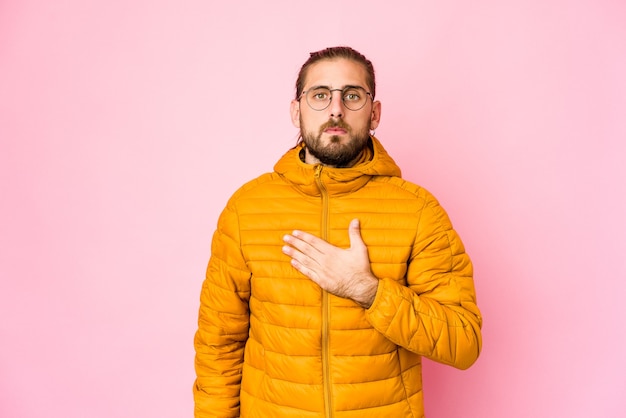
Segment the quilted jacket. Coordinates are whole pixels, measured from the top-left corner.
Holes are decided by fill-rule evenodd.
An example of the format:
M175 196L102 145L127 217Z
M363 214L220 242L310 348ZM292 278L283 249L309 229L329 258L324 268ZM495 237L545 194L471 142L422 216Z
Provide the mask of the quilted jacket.
M400 170L375 137L369 149L355 166L341 169L305 164L301 159L302 145L290 150L274 166L275 171L261 176L240 188L231 198L220 217L214 234L206 277L202 287L198 330L195 337L197 379L194 386L195 417L284 417L313 418L423 417L421 357L464 369L475 363L481 348L481 316L476 303L471 263L444 210L428 191L400 178ZM343 248L349 247L348 226L354 217L360 220L362 238L367 245L373 274L380 279L375 299L368 310L351 301L329 294L292 267L288 256L282 254L283 236L296 229L307 231Z

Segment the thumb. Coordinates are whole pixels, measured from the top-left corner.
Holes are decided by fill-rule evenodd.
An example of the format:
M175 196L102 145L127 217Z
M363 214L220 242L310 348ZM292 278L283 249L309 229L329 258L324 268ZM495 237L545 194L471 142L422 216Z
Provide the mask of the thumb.
M359 219L353 219L350 223L349 227L349 231L350 247L352 248L356 248L365 246L361 236L360 229L360 223Z

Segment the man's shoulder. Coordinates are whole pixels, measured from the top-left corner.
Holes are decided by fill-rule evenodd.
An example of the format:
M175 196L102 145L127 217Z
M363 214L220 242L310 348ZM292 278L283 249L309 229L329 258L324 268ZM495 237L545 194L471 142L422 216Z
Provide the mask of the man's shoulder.
M257 177L246 182L234 192L230 199L232 201L236 201L241 199L261 197L266 199L271 197L276 192L271 190L278 190L285 187L285 183L278 174L274 172L268 172L263 174L262 174Z
M395 176L378 176L373 179L374 183L386 188L398 194L404 194L408 196L412 196L418 198L432 198L433 196L428 190L421 186L408 180Z

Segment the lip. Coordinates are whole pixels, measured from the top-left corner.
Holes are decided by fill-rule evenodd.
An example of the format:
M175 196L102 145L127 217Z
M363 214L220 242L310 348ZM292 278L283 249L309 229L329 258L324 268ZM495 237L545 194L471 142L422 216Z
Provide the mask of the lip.
M341 134L345 134L347 132L345 129L337 127L331 127L324 130L325 133L337 135Z

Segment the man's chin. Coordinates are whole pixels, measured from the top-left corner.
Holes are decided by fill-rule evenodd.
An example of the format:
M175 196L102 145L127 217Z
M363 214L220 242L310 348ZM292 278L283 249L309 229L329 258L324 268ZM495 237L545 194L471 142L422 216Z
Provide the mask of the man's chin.
M341 135L331 135L329 138L329 142L330 144L334 144L341 143L345 136L346 135L339 136Z

